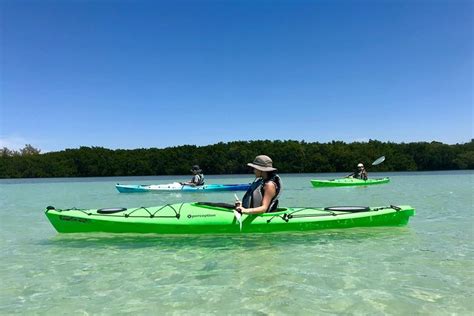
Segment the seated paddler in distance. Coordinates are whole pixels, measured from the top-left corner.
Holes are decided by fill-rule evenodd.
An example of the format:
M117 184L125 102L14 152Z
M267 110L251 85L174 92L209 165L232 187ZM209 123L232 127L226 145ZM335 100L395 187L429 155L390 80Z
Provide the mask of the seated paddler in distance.
M354 178L358 179L367 180L368 178L368 174L363 164L362 163L358 163L356 171L347 176L349 178Z
M281 180L278 174L276 173L277 169L273 167L273 163L271 158L265 155L258 155L252 163L248 163L247 165L252 168L256 178L244 195L242 201L236 201L235 208L238 212L245 214L259 214L267 212L272 212L276 210L278 206L278 199L281 188Z
M204 185L204 176L202 172L202 171L198 165L193 165L190 171L192 172L193 176L190 182L181 182L179 183L183 185L196 186L200 186Z

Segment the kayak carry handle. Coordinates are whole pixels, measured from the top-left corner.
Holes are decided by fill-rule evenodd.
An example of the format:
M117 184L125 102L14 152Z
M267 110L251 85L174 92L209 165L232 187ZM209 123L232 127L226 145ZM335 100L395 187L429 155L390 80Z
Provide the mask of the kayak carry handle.
M235 207L235 205L227 203L213 202L196 202L195 204L199 206L200 205L205 206L222 207L220 208L234 209Z
M370 207L364 206L333 206L331 207L325 207L324 210L331 211L337 211L354 213L359 212L363 212L370 211Z

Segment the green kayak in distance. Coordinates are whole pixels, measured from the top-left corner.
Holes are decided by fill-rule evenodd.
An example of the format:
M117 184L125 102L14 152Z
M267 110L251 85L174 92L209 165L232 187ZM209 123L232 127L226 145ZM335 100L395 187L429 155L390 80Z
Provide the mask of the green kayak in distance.
M354 207L330 207L326 208L310 207L279 208L277 212L267 213L256 215L241 215L233 210L231 205L222 203L206 203L185 203L160 206L156 207L89 209L56 209L50 205L46 210L46 215L56 230L60 233L87 233L92 232L125 233L183 234L259 233L301 231L358 227L389 226L407 225L410 217L415 214L415 210L410 206Z
M356 186L361 186L381 184L387 183L391 180L388 176L383 178L376 178L364 180L360 179L352 178L343 178L328 180L311 180L313 187L333 187Z

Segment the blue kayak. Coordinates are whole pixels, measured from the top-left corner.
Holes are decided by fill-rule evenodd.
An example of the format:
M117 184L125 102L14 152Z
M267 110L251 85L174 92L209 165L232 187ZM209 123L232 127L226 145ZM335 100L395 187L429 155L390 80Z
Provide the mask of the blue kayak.
M216 191L246 191L250 186L250 184L211 184L199 186L184 185L180 183L176 182L171 184L149 185L131 185L117 184L116 187L119 192L124 193L154 192L179 191L193 192Z

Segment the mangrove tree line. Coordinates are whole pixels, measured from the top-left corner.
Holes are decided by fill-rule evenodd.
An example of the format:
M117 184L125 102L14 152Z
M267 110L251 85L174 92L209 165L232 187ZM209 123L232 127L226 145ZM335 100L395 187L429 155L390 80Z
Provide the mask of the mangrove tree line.
M20 152L4 148L0 150L0 178L67 177L129 176L189 174L190 167L195 164L199 164L206 174L229 174L250 173L246 163L251 162L256 155L265 154L270 156L281 173L346 172L353 170L358 161L368 165L379 156L386 155L386 161L382 164L368 169L372 171L417 171L474 169L474 141L462 144L449 145L437 142L394 143L375 141L346 143L341 141L325 143L297 141L274 141L262 140L260 141L239 141L202 146L187 145L160 149L156 148L127 150L120 149L114 150L101 147L83 147L55 152L42 153L31 145L26 145Z

